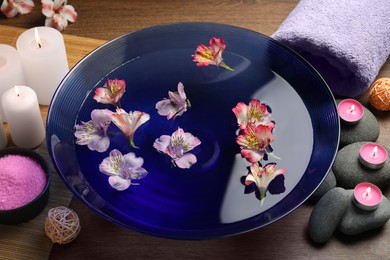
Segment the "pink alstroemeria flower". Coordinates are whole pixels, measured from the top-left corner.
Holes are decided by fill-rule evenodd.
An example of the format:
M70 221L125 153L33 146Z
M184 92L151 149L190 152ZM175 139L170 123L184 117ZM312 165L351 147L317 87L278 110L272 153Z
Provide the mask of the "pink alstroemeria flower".
M68 26L68 21L75 22L77 18L77 13L72 5L67 5L67 0L41 0L42 6L42 13L46 16L45 25L51 27L55 28L60 31L64 30Z
M270 147L270 143L275 139L272 133L273 125L259 125L256 127L253 125L247 125L246 129L243 129L241 134L236 138L236 142L240 145L241 149L241 155L246 158L246 160L252 163L262 160L265 156L266 152L272 152L272 149Z
M197 66L204 66L213 65L220 66L228 70L232 71L234 70L223 62L222 54L226 47L226 45L225 41L221 38L218 38L212 37L209 42L210 46L206 46L203 44L198 45L196 51L194 55L192 55L192 60L197 63Z
M11 18L16 16L18 14L26 14L31 12L34 6L34 2L31 0L4 0L1 6L1 11L7 18Z
M134 148L138 148L134 143L133 138L134 134L138 127L145 123L146 122L150 119L150 115L144 112L136 111L131 111L128 113L126 112L122 109L117 109L116 113L112 114L112 122L121 130L128 140L129 144Z
M271 163L267 164L264 168L258 163L260 162L255 162L250 165L250 171L246 177L245 181L245 185L250 185L253 183L255 183L257 187L260 192L260 201L264 198L269 185L274 178L279 175L287 173L285 169L281 169L275 170L276 164L277 163Z
M105 109L102 110L96 109L91 112L91 120L87 122L81 122L81 124L75 126L75 130L76 130L74 134L77 139L75 144L82 145L87 145L90 150L95 150L99 152L105 152L108 148L110 144L110 141L107 135L107 129L110 123L111 123L111 119L113 112L109 110Z
M253 124L251 125L257 126L261 124L264 125L272 124L274 123L270 120L271 114L268 109L266 104L260 103L260 101L256 99L252 99L247 106L244 102L239 102L232 110L237 118L237 122L240 128L240 129L244 129L248 124Z
M137 157L134 153L130 153L123 155L119 150L115 149L110 152L109 157L105 158L99 166L99 170L103 173L109 176L108 181L111 186L112 187L119 191L126 190L132 184L132 180L137 180L145 177L148 173L142 166L144 162L143 158Z
M121 80L116 79L112 80L107 80L104 86L96 88L95 93L93 99L100 103L107 104L112 104L120 108L120 104L119 102L121 98L125 92L126 88L126 84L124 80Z
M182 128L178 128L171 136L167 135L162 135L154 142L153 147L162 153L166 154L172 158L172 163L180 168L187 169L197 162L197 158L193 153L187 153L197 146L201 144L201 141L190 133L188 132L184 132Z
M182 115L191 106L189 101L184 90L184 86L180 81L178 85L178 92L174 92L168 91L169 99L164 99L156 103L156 109L158 110L158 114L162 115L163 116L167 116L167 119L175 118Z

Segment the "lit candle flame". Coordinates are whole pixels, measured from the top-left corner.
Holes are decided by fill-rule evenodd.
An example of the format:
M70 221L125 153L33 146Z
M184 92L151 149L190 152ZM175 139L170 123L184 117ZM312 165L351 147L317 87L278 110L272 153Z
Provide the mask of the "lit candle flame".
M370 195L371 191L371 187L367 187L366 191L363 193L363 197L366 199L368 199L368 198Z
M378 148L376 145L373 149L373 150L370 157L373 159L377 158Z
M352 104L348 111L348 113L353 115L356 114L355 106L356 105Z
M36 43L40 49L42 46L40 37L38 31L38 30L35 26L35 31L34 29L35 35L35 39Z
M15 93L19 98L20 94L20 91L18 87L19 86L16 86L14 87Z

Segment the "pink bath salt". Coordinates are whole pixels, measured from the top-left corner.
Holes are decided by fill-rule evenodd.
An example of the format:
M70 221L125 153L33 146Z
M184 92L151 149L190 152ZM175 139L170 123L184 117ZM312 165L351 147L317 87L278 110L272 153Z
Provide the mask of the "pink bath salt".
M46 184L46 175L40 164L33 159L29 157L18 155L7 155L0 158L0 210L8 210L17 208L29 203L37 197L43 190Z

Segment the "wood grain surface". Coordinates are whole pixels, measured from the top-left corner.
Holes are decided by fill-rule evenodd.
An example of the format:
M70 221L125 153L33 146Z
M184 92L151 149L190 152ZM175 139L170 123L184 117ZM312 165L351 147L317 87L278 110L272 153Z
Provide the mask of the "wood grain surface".
M71 206L80 216L82 228L80 235L74 242L61 246L55 245L52 250L51 259L383 259L388 259L390 254L390 223L379 229L356 236L346 236L338 232L325 245L317 245L309 239L307 231L308 222L313 205L308 202L302 205L287 216L266 227L232 237L203 241L187 241L164 239L145 235L119 227L96 215L77 199L73 199ZM62 33L105 40L110 40L127 32L158 24L193 21L202 21L224 23L247 28L270 36L286 18L299 0L228 0L202 1L156 0L152 1L120 0L103 1L91 0L67 1L73 5L79 13L78 21L70 26ZM36 6L32 14L22 16L12 19L0 18L0 24L25 28L42 25L45 19L40 12L40 2L35 0ZM390 147L390 113L375 111L368 103L368 98L366 93L358 99L372 111L380 123L381 132L378 142ZM388 61L380 72L378 77L390 77L390 65ZM383 193L389 198L390 192L387 188Z

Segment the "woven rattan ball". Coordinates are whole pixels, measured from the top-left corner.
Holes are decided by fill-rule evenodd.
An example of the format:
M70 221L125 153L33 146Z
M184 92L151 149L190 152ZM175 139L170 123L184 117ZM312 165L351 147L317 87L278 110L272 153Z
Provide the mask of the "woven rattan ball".
M53 208L49 210L45 223L45 231L47 235L52 241L53 243L64 244L68 243L72 241L76 238L79 233L81 228L78 216L75 211L65 207L61 206L59 207Z
M383 111L387 111L390 110L390 79L388 78L380 78L373 83L369 91L369 100L372 106L379 110Z

